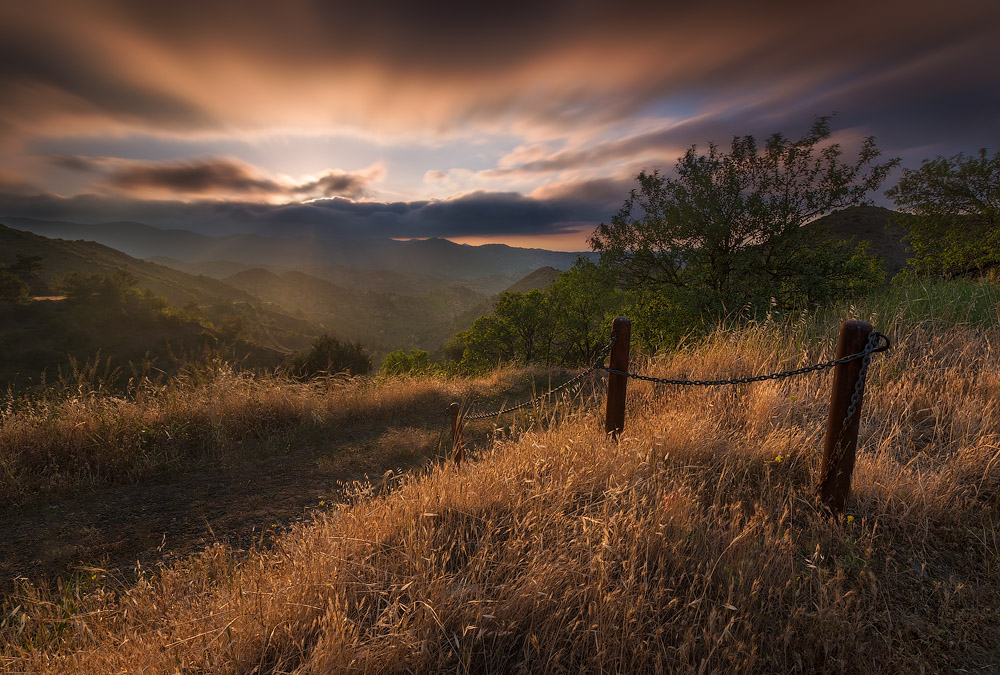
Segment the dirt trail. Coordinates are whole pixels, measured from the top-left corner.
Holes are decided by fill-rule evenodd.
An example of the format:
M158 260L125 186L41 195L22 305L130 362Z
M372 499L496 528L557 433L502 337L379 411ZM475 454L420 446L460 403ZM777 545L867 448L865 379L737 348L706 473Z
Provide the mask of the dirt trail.
M266 456L250 453L227 465L203 465L133 485L111 487L52 502L13 509L0 516L0 594L10 593L18 576L45 585L80 568L101 567L127 580L134 575L137 562L146 569L195 552L214 542L223 542L242 549L267 541L289 524L307 517L311 511L340 500L343 484L369 477L375 482L389 469L408 469L425 464L448 449L447 420L444 400L421 412L397 415L388 429L384 421L337 432L331 436Z

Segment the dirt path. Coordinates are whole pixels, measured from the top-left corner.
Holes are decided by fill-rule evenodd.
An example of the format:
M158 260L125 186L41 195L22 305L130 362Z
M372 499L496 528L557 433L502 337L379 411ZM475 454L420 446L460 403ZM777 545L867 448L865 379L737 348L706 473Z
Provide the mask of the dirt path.
M379 417L307 436L294 430L265 440L223 463L194 465L132 485L115 486L0 512L0 600L16 588L16 578L24 578L37 585L50 585L82 568L102 568L127 583L134 578L137 563L146 569L171 562L220 541L241 550L270 541L291 523L309 518L312 511L332 505L342 499L343 485L368 478L378 484L387 470L408 470L442 459L450 453L450 421L445 412L449 401L443 395L430 395ZM495 396L478 400L484 409L503 407L511 393L522 400L571 376L562 370L553 381L546 372L537 374L535 381L517 381ZM466 427L465 442L470 449L489 439L491 425L484 423Z
M424 412L397 416L388 430L384 421L338 433L267 456L248 454L230 465L204 465L136 485L116 486L50 503L13 509L0 515L0 593L7 594L15 587L14 579L21 576L37 584L50 584L80 568L101 567L126 580L133 577L137 562L146 569L198 551L214 542L223 542L242 549L268 540L291 523L308 517L310 512L340 500L343 484L369 477L376 482L388 469L408 469L425 464L448 449L443 401Z

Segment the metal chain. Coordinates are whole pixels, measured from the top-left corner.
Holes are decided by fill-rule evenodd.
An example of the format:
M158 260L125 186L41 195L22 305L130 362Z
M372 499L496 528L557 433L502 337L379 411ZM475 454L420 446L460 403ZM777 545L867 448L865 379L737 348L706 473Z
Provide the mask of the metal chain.
M528 407L534 407L539 403L560 391L570 387L595 371L603 367L603 361L608 356L616 338L612 336L611 340L598 356L597 360L591 367L564 383L535 398L507 408L494 412L463 415L462 419L469 421L485 419L496 417Z
M822 370L861 359L862 363L858 381L854 391L844 423L845 428L856 412L857 402L865 382L872 354L889 350L892 344L887 336L877 331L871 331L865 348L861 352L809 366L769 374L717 380L695 380L660 378L615 369L603 364L615 342L614 334L591 367L564 383L534 398L516 405L494 412L471 414L462 416L465 421L473 421L496 417L522 409L535 406L557 393L574 385L595 371L600 370L634 379L660 384L683 386L715 386L744 384L762 381L781 379Z
M874 347L881 334L876 331L872 331L869 336L863 354L861 366L855 388L851 398L847 413L843 421L843 428L846 429L856 412L858 400L864 388L868 370L872 355L875 351Z
M634 379L660 384L684 386L712 386L741 384L780 379L817 371L832 367L860 359L864 360L862 366L865 373L871 354L889 350L892 346L887 336L877 331L871 331L867 345L863 351L843 357L809 366L770 374L718 380L695 380L658 378L614 369L599 363L594 366L610 373ZM856 397L852 402L856 402Z

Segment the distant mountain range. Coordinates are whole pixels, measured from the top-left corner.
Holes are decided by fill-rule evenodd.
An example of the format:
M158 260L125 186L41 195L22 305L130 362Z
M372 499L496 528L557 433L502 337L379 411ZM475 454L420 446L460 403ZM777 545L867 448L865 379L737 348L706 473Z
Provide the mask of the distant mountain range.
M138 258L161 256L191 263L223 261L251 266L278 266L297 269L308 267L341 267L354 269L391 270L403 274L466 280L495 276L517 279L545 265L564 270L570 267L579 255L594 255L512 247L501 244L474 246L462 245L443 239L398 241L378 238L346 238L336 241L301 236L284 238L248 234L214 237L183 230L163 230L132 222L90 224L10 218L5 221L9 226L54 238L96 241Z
M261 347L284 352L306 348L314 336L324 331L341 339L361 342L376 358L394 349L438 349L453 333L480 314L490 312L495 294L510 287L521 290L543 284L559 273L554 267L543 267L522 278L509 274L465 280L407 274L391 270L364 270L341 267L305 267L314 274L281 267L266 269L225 261L190 263L159 257L173 266L137 259L118 250L91 241L55 239L0 225L0 264L13 264L17 255L41 257L43 266L35 294L49 294L47 284L71 272L110 275L119 269L131 273L137 287L163 297L175 308L189 306L214 325L238 321L247 340ZM208 271L225 278L218 279L197 272Z

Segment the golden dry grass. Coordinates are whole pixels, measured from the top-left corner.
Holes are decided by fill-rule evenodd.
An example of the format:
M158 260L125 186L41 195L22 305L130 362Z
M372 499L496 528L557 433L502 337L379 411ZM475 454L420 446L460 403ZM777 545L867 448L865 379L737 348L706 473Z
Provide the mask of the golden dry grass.
M228 363L216 362L199 368L196 377L183 376L161 384L145 380L122 395L109 394L96 362L38 397L17 399L9 395L0 415L0 507L16 506L25 502L115 483L138 481L160 472L199 462L229 460L246 451L267 452L268 441L279 437L283 449L288 431L319 437L328 431L359 424L392 426L402 415L426 413L427 417L444 419L443 410L449 401L486 397L543 375L542 371L521 372L508 368L471 381L430 377L364 378L334 377L303 382L278 376L235 371Z
M507 672L992 672L1000 668L1000 335L996 323L883 314L878 326L894 336L896 349L874 360L862 422L861 447L848 519L832 520L815 511L813 495L825 422L829 376L811 376L739 387L677 390L631 383L626 433L616 444L601 433L600 410L589 404L553 409L550 422L499 438L459 471L449 464L395 479L378 491L360 485L351 501L291 530L270 549L242 555L219 546L124 588L96 574L45 596L27 587L2 622L4 672L154 673ZM804 322L720 331L667 357L636 363L637 368L664 376L702 378L765 372L809 363L831 355L830 330Z

